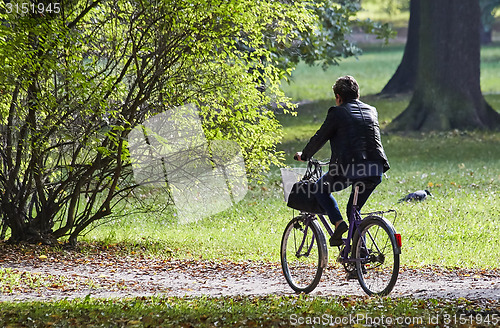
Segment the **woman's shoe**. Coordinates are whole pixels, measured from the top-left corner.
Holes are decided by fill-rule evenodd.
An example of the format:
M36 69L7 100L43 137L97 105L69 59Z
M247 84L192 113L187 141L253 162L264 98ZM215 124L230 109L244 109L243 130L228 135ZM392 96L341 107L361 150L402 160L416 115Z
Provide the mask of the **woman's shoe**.
M330 242L330 246L340 246L343 244L342 235L348 230L348 226L345 221L342 221L336 228L334 232L329 241Z

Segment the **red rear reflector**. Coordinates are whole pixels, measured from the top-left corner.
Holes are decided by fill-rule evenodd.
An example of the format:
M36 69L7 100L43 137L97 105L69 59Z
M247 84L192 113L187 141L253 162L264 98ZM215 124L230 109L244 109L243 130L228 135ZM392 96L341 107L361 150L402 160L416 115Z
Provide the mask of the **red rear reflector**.
M395 234L396 241L399 248L400 247L401 249L402 245L402 242L401 235L399 234Z

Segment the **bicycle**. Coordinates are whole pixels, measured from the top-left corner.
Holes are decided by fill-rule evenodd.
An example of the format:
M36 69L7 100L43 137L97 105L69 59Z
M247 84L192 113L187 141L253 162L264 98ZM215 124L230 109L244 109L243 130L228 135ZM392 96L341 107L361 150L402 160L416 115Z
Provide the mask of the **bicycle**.
M369 295L385 296L389 294L395 286L399 272L401 248L401 235L397 233L392 223L383 216L387 213L394 213L394 222L398 214L394 210L382 211L360 214L356 207L359 189L356 185L351 218L349 218L349 228L347 232L347 238L343 238L343 245L339 246L339 255L337 259L343 266L349 277L356 276L363 290ZM329 235L333 236L333 230L323 214L305 212L301 212L299 216L293 218L286 226L281 243L281 263L285 279L293 290L298 293L309 293L315 289L319 282L328 262L328 250L325 234L318 221L322 223ZM303 180L321 177L321 165L328 165L315 160L310 160ZM282 169L282 174L286 197L285 176Z

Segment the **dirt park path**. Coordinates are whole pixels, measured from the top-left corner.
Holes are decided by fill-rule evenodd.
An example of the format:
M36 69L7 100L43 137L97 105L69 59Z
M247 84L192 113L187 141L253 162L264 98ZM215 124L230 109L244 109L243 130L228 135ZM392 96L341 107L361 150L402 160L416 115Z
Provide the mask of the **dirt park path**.
M78 252L53 252L47 255L41 255L36 251L11 252L4 246L0 246L0 277L11 277L0 282L0 301L54 300L67 298L100 297L104 298L160 295L171 296L224 296L245 295L254 296L275 294L280 295L293 295L282 274L279 263L242 262L198 260L166 260L152 259L134 255L120 255L105 250L89 254ZM402 268L396 285L390 296L395 297L440 298L464 298L474 300L483 300L498 304L500 300L500 270L451 269L438 267L415 268ZM311 295L355 295L360 296L364 295L357 280L346 280L344 272L340 265L330 262L321 282Z

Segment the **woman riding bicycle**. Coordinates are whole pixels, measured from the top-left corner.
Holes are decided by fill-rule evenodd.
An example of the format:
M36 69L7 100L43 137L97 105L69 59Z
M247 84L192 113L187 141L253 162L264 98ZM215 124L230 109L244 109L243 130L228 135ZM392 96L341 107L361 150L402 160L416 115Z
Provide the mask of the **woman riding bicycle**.
M329 108L327 116L324 122L302 151L295 154L295 158L301 161L308 161L329 139L331 148L331 156L329 170L323 177L316 182L312 192L328 215L330 220L335 226L335 231L330 240L330 246L342 246L342 235L348 230L348 226L343 219L336 201L331 193L342 190L351 185L353 186L347 208L347 218L351 216L355 185L360 186L357 205L360 210L376 187L382 180L382 174L389 169L389 164L382 145L377 112L375 108L359 100L359 86L356 80L350 76L346 76L338 78L333 88L337 106Z

